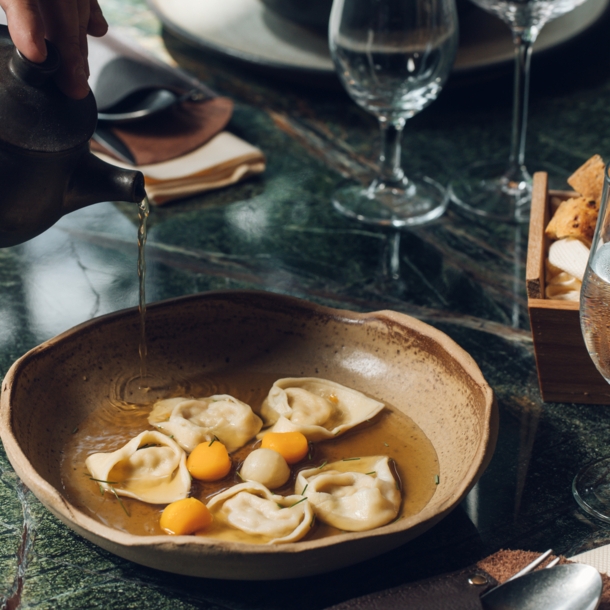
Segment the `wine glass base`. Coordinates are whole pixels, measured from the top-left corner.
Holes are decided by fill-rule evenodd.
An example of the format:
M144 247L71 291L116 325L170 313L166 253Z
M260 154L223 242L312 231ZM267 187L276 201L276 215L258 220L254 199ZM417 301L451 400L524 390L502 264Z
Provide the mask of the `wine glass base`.
M358 184L343 185L333 193L332 203L336 210L347 217L372 225L398 228L421 225L436 219L444 213L449 201L446 189L428 177L414 179L405 179L403 184L388 186L376 180L368 188Z
M610 457L606 457L592 463L582 469L575 477L572 486L573 495L576 501L583 510L590 515L606 523L610 523Z
M470 214L503 222L527 222L529 218L529 212L531 201L532 180L525 168L516 176L508 176L506 162L479 162L466 167L448 186L449 196L452 201Z

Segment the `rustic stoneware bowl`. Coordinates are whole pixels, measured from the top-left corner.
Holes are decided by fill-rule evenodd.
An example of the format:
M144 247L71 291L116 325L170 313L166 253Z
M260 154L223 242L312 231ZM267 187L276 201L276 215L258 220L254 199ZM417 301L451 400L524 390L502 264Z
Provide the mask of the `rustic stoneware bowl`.
M202 537L134 536L106 526L86 515L63 495L60 474L60 453L71 433L98 404L109 399L110 386L128 370L138 370L139 315L135 308L88 321L37 347L15 362L4 380L1 402L1 437L14 469L43 504L70 528L106 550L143 565L180 574L226 579L281 579L320 573L355 563L398 547L424 532L455 508L482 474L493 453L497 432L497 409L489 386L472 358L442 332L403 314L387 311L364 314L330 309L292 298L267 293L239 291L201 294L151 305L148 309L149 370L171 377L220 373L276 373L327 378L364 392L405 412L421 427L436 449L440 464L440 483L428 505L418 514L371 531L342 534L325 539L270 546L207 540Z

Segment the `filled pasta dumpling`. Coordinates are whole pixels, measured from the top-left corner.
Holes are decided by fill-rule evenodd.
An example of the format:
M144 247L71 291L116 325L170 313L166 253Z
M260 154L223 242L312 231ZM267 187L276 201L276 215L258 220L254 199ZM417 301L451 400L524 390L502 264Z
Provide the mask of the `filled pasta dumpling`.
M313 510L305 497L296 495L284 496L274 494L260 483L251 481L236 485L213 497L207 505L213 516L216 529L226 530L220 536L231 539L231 529L240 531L268 544L278 544L298 541L308 533L313 524Z
M167 504L187 497L191 486L191 479L186 466L186 455L176 442L157 431L145 431L129 441L125 446L111 453L98 453L88 456L85 463L92 477L105 490L153 504Z
M198 444L211 440L216 436L227 448L230 454L243 446L261 430L262 420L254 413L249 405L229 395L215 395L209 397L193 399L180 397L161 400L156 402L148 418L149 423L165 434L174 438L183 449L190 454Z
M317 378L285 378L275 381L261 408L261 413L266 426L272 426L266 431L279 432L299 431L310 441L316 442L336 437L380 412L384 408L384 404L368 397L360 392L331 381Z
M298 474L295 486L295 493L304 495L312 504L317 518L330 525L345 531L364 531L387 524L397 516L401 502L401 495L389 464L389 458L385 456L370 456L366 457L346 459L325 465L323 469L317 468L305 469Z

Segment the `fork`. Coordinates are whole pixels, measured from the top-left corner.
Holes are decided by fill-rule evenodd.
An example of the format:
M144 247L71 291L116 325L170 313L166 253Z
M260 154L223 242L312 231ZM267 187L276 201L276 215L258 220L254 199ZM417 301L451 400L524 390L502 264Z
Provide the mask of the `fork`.
M529 564L506 580L506 581L490 589L480 596L481 599L493 591L507 583L531 572L542 563L553 553L553 549L549 549L543 553ZM549 563L545 568L546 569L556 566L560 562L560 557L557 557Z

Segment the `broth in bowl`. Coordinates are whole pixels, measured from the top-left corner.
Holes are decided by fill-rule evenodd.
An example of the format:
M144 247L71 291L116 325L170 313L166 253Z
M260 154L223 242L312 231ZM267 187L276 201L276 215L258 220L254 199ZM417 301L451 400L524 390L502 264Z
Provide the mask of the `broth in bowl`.
M439 483L439 467L437 454L429 439L410 418L388 404L377 413L343 433L324 440L309 443L307 455L290 466L290 476L285 483L272 489L273 494L285 497L294 496L297 474L314 469L314 473L328 472L333 462L340 462L343 470L358 472L368 456L387 456L400 496L398 511L391 521L414 515L421 511L431 499ZM67 496L72 504L101 523L133 535L149 536L163 534L160 518L168 502L155 504L120 495L119 481L108 481L114 485L104 484L105 479L96 479L84 464L91 454L116 452L137 435L152 428L149 420L155 404L143 405L117 404L109 403L93 411L78 427L70 437L65 447L61 467L62 482ZM195 396L214 388L215 394L234 396L260 414L264 400L276 380L268 375L250 376L241 379L216 377L191 386ZM261 441L254 436L232 453L230 473L214 481L192 480L189 496L208 504L219 494L244 483L241 468L247 456L260 447ZM213 522L210 526L192 533L212 538L258 544L270 543L270 536L257 535ZM332 524L322 516L315 519L301 540L313 540L344 533L342 529ZM298 504L306 497L308 482L301 488ZM207 442L216 442L209 434ZM375 472L361 473L372 477ZM266 434L264 428L258 436ZM318 515L314 505L313 514Z

